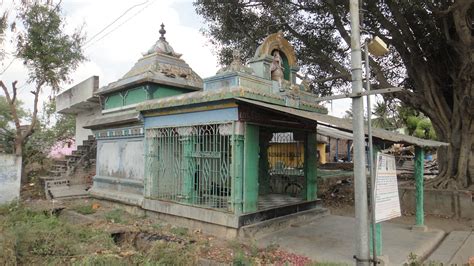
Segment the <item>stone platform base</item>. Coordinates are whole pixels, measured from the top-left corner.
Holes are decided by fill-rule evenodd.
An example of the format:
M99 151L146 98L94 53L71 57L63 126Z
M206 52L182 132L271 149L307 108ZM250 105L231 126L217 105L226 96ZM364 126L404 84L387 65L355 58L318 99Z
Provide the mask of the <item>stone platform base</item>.
M174 203L148 199L144 199L141 206L137 204L130 204L131 202L118 201L113 199L106 199L103 197L99 197L100 203L115 208L121 208L130 213L136 215L152 217L177 226L189 228L191 230L199 230L204 233L227 239L242 238L251 238L280 230L287 227L309 222L328 213L328 211L320 206L320 200L301 202L277 207L246 214L236 215L229 213Z

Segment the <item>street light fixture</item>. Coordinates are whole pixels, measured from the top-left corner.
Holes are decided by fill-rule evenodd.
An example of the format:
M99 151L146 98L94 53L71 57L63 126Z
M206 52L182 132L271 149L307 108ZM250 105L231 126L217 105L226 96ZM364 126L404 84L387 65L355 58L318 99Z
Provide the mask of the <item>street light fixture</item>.
M368 141L369 145L369 172L371 183L371 201L370 199L371 207L372 230L372 234L373 260L375 266L377 262L377 250L376 248L377 244L375 212L375 178L374 174L375 170L374 165L372 133L371 116L371 107L370 94L368 94L367 97ZM387 45L379 37L375 36L374 38L366 40L364 44L365 60L365 80L366 88L367 92L370 92L370 70L369 53L378 56L383 56L389 51Z
M382 39L377 36L376 36L370 40L367 44L368 51L373 55L378 56L382 56L386 54L389 51L387 45Z

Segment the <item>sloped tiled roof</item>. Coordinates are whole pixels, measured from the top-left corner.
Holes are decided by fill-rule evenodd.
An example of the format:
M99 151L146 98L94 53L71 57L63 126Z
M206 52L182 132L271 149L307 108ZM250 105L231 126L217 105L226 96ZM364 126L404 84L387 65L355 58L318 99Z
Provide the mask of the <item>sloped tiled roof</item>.
M127 87L147 82L162 84L172 86L194 90L202 90L203 82L200 76L195 73L185 61L180 58L181 54L175 53L173 49L169 44L164 37L164 24L160 31L161 36L157 42L148 50L122 78L103 87L98 90L98 94L110 93Z

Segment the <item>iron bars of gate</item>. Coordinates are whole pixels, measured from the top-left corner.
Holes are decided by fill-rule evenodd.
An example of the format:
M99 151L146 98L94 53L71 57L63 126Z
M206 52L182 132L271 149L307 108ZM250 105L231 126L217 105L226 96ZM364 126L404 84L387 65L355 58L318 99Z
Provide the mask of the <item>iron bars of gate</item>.
M270 181L270 193L285 194L295 197L304 197L302 196L305 181L304 174L304 140L303 142L304 134L303 132L274 132L268 146L267 153Z
M208 125L201 125L180 127L154 128L146 129L146 149L145 153L146 159L146 193L149 198L176 202L227 211L230 209L231 191L231 150L232 124L212 124Z

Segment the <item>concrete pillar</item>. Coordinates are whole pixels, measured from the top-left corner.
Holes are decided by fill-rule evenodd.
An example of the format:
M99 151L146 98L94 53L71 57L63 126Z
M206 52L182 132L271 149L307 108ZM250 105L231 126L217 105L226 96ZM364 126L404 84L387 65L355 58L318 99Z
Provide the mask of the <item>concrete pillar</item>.
M241 214L243 211L243 188L244 166L244 136L240 135L234 134L231 139L232 147L232 154L231 171L232 171L231 201L232 209L235 214Z
M315 200L317 197L317 162L316 151L317 153L316 146L317 141L316 138L316 132L307 133L305 142L304 169L305 178L306 182L305 186L306 196L306 200Z
M182 164L184 183L183 181L182 194L184 197L184 201L188 203L194 203L194 198L193 191L194 193L195 164L194 160L192 156L194 148L194 142L192 136L184 136L180 139L183 143L183 154L184 156Z
M145 145L145 152L146 156L145 161L145 175L144 180L145 188L144 186L145 193L145 197L150 198L154 198L158 196L158 172L159 164L158 143L157 139L152 136L154 136L152 132L146 132L147 136L144 143Z
M245 136L244 145L244 171L243 194L243 211L244 213L256 211L258 206L258 178L259 156L259 127L255 125L250 124L246 124Z
M422 147L416 146L415 149L415 172L414 170L415 177L416 199L416 227L423 227L424 225L424 182L423 178L424 176L424 151Z

